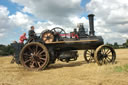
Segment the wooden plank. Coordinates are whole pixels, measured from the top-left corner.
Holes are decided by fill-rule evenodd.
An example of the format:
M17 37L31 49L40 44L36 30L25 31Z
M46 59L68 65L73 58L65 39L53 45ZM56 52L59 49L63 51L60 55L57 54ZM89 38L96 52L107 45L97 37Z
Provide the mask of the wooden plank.
M77 41L63 41L51 42L45 43L48 44L54 44L65 43L69 43L82 42L90 42L99 41L97 40L77 40L79 41L75 40Z

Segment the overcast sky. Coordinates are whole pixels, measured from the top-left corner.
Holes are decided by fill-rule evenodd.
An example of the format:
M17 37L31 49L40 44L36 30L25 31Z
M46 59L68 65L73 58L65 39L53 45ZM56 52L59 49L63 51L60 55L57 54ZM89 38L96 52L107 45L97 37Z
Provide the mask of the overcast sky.
M57 26L61 27L67 31L65 32L69 32L71 31L76 27L77 23L84 23L85 28L89 28L87 15L91 13L95 14L95 29L96 35L104 36L103 37L105 41L105 42L112 43L117 42L120 44L124 43L127 38L128 40L128 0L0 0L0 44L8 44L15 40L19 41L19 37L22 33L26 32L27 33L30 28L31 25L34 25L36 29L34 30L38 33L39 33L45 29L51 29Z

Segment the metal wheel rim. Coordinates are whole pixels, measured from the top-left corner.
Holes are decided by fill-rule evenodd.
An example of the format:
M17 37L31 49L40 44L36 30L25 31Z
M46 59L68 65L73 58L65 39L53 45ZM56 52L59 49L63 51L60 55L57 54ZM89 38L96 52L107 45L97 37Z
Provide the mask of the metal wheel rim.
M105 45L102 45L96 49L94 57L98 65L109 64L110 63L114 63L116 58L116 54L113 48L109 46Z
M87 49L89 50L85 50L84 53L84 58L87 63L94 63L95 62L94 55L94 51L96 50L92 49Z
M43 45L39 43L35 42L34 42L27 44L21 51L20 56L20 60L22 65L29 70L41 70L45 69L45 68L47 65L49 61L49 56L47 48Z
M46 43L53 42L54 38L54 35L52 33L48 32L44 33L44 35L42 37L43 41Z

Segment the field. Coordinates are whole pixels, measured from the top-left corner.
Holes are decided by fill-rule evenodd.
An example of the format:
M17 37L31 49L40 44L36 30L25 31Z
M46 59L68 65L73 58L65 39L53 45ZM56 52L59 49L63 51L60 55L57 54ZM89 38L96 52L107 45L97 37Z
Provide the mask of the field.
M12 57L0 57L0 85L128 85L128 49L118 49L116 50L117 56L116 63L112 65L112 64L100 66L99 67L96 63L86 64L83 57L83 51L79 51L79 55L80 53L78 60L73 62L65 63L58 61L54 64L49 66L48 69L41 71L29 71L25 70L22 66L15 64L10 64Z

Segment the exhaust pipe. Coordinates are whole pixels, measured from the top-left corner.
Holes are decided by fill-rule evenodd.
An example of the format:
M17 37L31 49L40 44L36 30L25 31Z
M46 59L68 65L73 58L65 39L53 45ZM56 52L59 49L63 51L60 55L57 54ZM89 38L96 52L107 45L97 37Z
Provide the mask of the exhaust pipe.
M92 14L90 14L88 15L90 28L89 35L91 36L95 36L94 25L94 16L96 15Z

